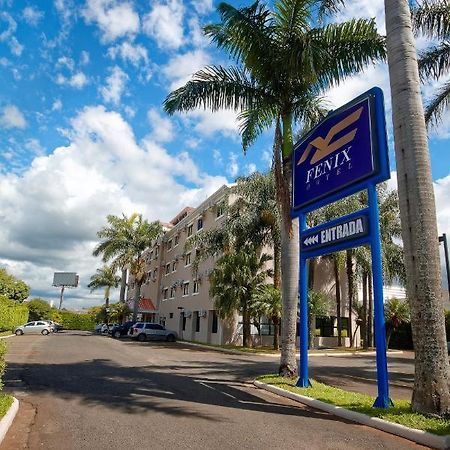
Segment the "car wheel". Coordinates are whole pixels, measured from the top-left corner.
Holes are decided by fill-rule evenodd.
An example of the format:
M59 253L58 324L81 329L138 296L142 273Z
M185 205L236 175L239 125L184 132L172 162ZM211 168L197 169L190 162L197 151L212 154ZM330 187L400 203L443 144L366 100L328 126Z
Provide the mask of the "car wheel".
M174 342L175 340L175 336L173 334L169 334L166 339L167 339L168 342Z
M16 330L15 332L16 336L19 336L24 334L22 330Z
M121 336L121 335L120 331L115 331L113 335L114 338L120 338Z
M137 339L141 342L147 341L146 340L146 334L144 333L142 333L138 335Z
M50 332L46 329L43 329L41 332L42 335L48 335L49 333Z

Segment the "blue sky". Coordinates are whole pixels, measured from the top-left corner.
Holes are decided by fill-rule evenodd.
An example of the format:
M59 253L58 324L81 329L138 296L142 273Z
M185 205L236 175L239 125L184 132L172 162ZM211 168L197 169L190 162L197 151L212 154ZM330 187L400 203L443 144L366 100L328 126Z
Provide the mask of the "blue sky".
M88 295L85 285L100 263L91 256L96 231L103 225L107 214L141 212L149 219L169 220L185 205L195 206L223 184L256 170L266 170L270 165L272 140L270 131L264 134L245 157L242 153L234 112L223 111L213 115L204 111L169 117L162 111L162 101L171 90L184 84L193 72L209 64L230 64L226 56L216 51L202 34L200 27L217 19L214 0L162 0L156 1L124 0L0 0L0 264L30 284L34 294L50 298L59 295L51 286L52 272L60 270L78 271L83 287L73 292L72 305L78 307L98 303L101 295ZM442 126L433 132L430 147L438 206L440 231L450 232L450 155L449 151L450 121L446 118ZM330 101L337 107L376 84L384 89L390 129L389 83L386 65L380 64L330 92ZM380 31L384 33L383 0L347 1L347 7L336 19L343 20L363 13L367 17L376 17ZM428 96L436 86L424 86L424 95ZM427 44L419 39L419 48Z

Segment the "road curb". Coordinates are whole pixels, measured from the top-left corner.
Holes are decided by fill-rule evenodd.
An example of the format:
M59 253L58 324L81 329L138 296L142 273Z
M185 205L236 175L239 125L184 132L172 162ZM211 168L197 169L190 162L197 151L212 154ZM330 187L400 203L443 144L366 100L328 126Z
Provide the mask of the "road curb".
M6 339L10 338L15 337L15 334L11 334L11 335L4 336L0 336L0 339Z
M19 407L19 402L14 396L13 398L13 402L11 406L7 412L0 421L0 446L7 432L12 424L15 417L18 411Z
M450 435L440 436L420 430L414 429L398 424L386 421L382 419L368 416L364 414L348 410L344 408L326 403L309 397L298 394L255 380L253 384L257 387L312 407L330 413L348 420L378 429L407 439L426 446L442 450L448 450L450 447Z

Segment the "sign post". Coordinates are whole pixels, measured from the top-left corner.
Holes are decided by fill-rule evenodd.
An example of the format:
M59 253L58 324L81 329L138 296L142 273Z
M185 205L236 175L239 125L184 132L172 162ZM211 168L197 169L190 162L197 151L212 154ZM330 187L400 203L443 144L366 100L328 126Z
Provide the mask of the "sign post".
M309 387L308 350L307 259L367 244L371 246L374 296L374 316L378 395L373 407L387 408L392 405L389 395L386 348L383 295L383 280L379 218L376 184L390 178L383 97L382 92L379 88L373 88L337 110L331 113L295 145L293 156L293 183L292 216L299 218L300 252L299 286L300 306L300 375L297 385L301 387ZM368 191L369 207L309 229L306 224L306 214L314 210L365 189Z

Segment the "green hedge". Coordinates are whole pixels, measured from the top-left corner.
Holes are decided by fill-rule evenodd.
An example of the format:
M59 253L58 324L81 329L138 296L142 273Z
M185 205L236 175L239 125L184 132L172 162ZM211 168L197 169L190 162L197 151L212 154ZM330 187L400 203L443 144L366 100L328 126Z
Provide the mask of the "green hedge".
M23 304L20 304L12 300L10 300L4 296L0 296L0 331L13 331L14 327L26 323L28 320L28 316L29 312L27 306Z
M6 348L6 344L4 340L0 340L0 391L2 390L3 386L3 376L5 369L6 364L5 361Z
M95 322L93 318L88 314L84 314L76 313L68 311L58 311L54 314L58 316L52 320L59 321L63 325L65 329L70 330L81 330L92 331L95 326Z

